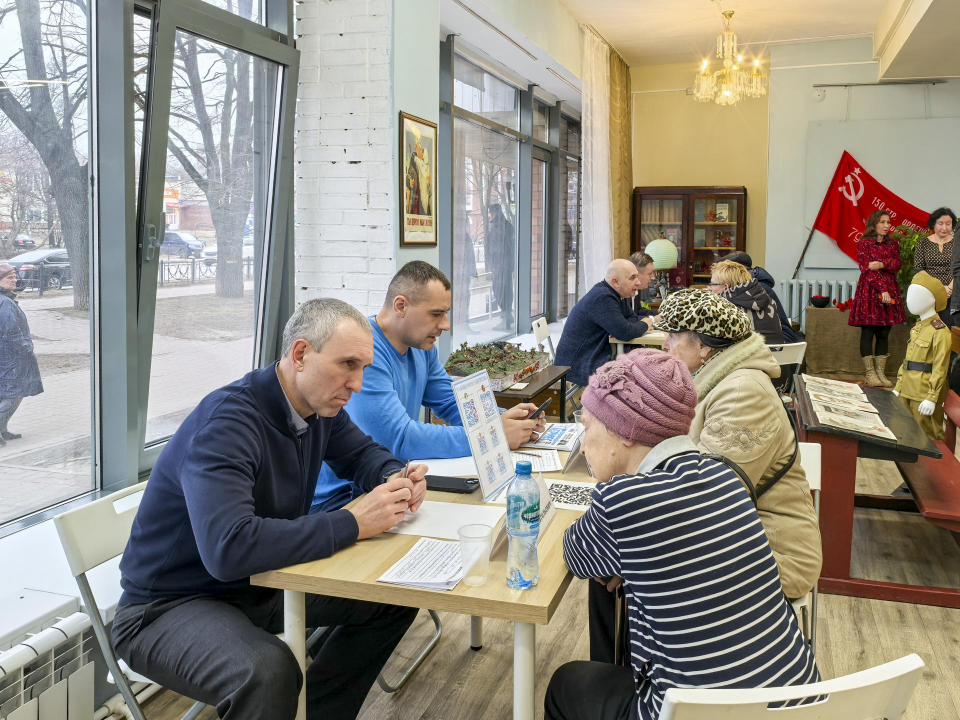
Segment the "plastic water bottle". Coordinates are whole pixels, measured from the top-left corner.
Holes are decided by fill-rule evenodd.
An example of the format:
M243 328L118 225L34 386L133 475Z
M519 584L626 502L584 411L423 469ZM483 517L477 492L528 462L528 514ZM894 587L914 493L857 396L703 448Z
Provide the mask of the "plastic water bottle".
M537 542L540 525L540 489L533 477L531 462L521 461L516 464L516 472L507 489L506 506L508 543L507 574L506 578L508 586L518 589L527 589L537 585L539 577L539 566L537 554Z

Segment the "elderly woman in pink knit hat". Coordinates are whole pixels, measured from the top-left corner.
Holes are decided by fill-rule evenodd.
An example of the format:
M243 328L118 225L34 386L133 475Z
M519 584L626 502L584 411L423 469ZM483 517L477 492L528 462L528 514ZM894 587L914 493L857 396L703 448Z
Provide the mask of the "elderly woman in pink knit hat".
M781 589L777 566L752 499L735 470L720 457L702 455L688 435L698 396L690 372L683 362L661 351L639 349L606 364L591 377L583 395L585 433L580 447L599 483L587 512L567 530L564 540L564 559L574 575L591 581L591 656L595 634L607 634L613 609L603 610L609 590L622 583L626 609L628 667L598 660L566 663L553 675L545 697L544 720L657 719L668 687L747 688L808 684L820 680L817 666Z

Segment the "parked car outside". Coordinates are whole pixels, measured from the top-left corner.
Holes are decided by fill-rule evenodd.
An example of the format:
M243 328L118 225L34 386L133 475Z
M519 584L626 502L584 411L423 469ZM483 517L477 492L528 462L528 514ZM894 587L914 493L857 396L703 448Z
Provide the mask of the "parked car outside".
M160 247L161 254L174 255L185 259L192 257L200 258L205 248L205 244L192 234L180 231L165 230L164 239Z
M19 234L13 241L13 247L18 250L27 250L36 248L36 243L28 234Z
M45 290L57 290L67 286L72 286L72 275L66 250L62 249L46 249L34 250L23 253L10 260L6 261L16 269L18 276L17 289L40 288L41 279Z
M252 235L243 237L242 256L243 261L254 257L254 239ZM215 264L217 260L217 248L214 247L203 251L203 261L206 266L211 266Z

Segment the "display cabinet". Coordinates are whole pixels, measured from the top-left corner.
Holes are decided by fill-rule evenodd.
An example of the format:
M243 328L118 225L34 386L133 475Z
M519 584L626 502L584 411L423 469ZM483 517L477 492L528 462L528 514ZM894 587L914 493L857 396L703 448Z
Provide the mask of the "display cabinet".
M745 249L746 235L746 207L747 195L745 187L665 186L663 187L636 187L633 194L632 250L642 250L652 240L663 237L677 245L679 258L677 267L668 273L670 287L706 287L709 282L712 265L721 257L732 252Z

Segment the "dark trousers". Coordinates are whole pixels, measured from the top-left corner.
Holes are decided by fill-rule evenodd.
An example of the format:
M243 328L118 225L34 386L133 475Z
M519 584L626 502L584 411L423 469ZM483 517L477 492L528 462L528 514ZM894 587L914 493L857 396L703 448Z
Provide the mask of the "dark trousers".
M627 720L638 717L637 698L632 670L606 663L577 661L562 665L551 678L544 701L544 720Z
M118 608L113 625L113 640L118 655L133 669L161 685L190 698L215 706L219 717L231 720L285 720L295 718L298 695L303 679L292 651L274 634L283 631L283 606L282 591L254 592L234 601L204 597L162 601ZM306 623L308 627L335 626L307 669L307 716L312 719L345 720L355 718L383 666L418 613L416 609L313 595L306 595Z
M613 664L615 657L615 642L620 641L623 650L623 637L616 639L616 600L614 592L609 592L603 584L591 578L588 582L588 604L589 624L590 660L594 662Z
M0 398L0 431L4 432L8 432L8 424L9 420L19 407L24 398L22 397L15 397L11 398Z

